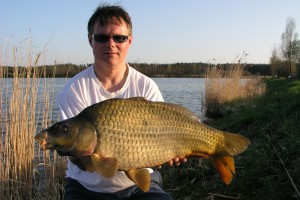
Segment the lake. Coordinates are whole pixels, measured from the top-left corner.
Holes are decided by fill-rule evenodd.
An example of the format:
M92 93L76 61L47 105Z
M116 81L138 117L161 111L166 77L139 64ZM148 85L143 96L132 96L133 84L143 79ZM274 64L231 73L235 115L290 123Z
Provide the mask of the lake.
M156 83L161 91L162 94L164 98L165 102L169 102L179 104L189 109L199 116L200 118L202 107L201 102L203 98L205 86L205 79L201 78L153 78L153 79Z
M165 102L169 102L179 104L189 109L199 116L201 115L201 104L202 96L205 86L205 79L201 78L152 78L158 86L164 98ZM56 92L59 92L64 86L67 80L63 78L56 78L54 86ZM59 109L55 105L54 107L54 111Z
M156 83L160 89L163 96L165 102L169 102L179 104L191 110L201 118L201 106L202 96L204 93L205 79L201 78L152 78ZM67 81L67 78L57 78L53 79L45 79L49 83L45 84L50 86L47 90L51 91L53 86L54 91L50 98L53 103L53 114L52 114L54 121L58 119L58 109L56 101L56 97L58 93L62 90ZM11 92L12 88L11 87L13 79L5 79L6 83L4 84L7 88L3 89L8 93L1 97L9 99ZM43 95L43 89L42 91L43 83L44 79L40 79L40 88L37 96Z

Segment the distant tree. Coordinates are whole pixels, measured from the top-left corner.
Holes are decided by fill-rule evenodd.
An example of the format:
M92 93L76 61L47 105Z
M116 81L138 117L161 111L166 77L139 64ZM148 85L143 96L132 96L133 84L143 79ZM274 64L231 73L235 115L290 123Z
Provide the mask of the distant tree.
M287 20L287 22L285 32L282 33L281 38L281 52L284 59L288 62L289 66L289 72L291 75L292 71L292 63L297 61L297 59L299 56L299 51L300 53L299 47L300 49L299 40L296 38L298 37L298 33L295 32L296 27L296 23L294 19L291 17L290 16Z
M279 50L275 47L272 52L272 54L270 60L271 69L272 75L277 77L278 76L287 76L288 73L286 68L286 70L284 70L284 64L282 60L279 55L278 51ZM286 73L283 72L286 71Z
M295 48L296 46L295 51L295 57L297 64L300 64L300 40L296 40L295 43Z

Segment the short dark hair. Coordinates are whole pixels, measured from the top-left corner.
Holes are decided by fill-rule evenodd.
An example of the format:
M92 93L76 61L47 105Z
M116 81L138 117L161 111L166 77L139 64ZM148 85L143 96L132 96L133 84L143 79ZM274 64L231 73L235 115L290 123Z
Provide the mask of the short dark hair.
M116 5L103 4L97 7L97 8L89 20L87 30L88 28L88 34L93 34L94 28L95 23L99 23L102 26L104 26L111 22L120 24L124 22L125 22L129 30L129 33L131 36L132 32L132 24L131 19L128 13L120 6Z

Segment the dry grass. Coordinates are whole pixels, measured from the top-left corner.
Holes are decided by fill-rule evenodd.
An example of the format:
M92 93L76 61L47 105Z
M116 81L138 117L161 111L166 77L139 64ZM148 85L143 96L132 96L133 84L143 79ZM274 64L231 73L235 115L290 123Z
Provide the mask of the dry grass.
M54 91L49 79L39 77L36 72L36 67L41 57L41 52L33 58L30 40L26 50L27 63L26 67L21 70L18 69L19 63L19 59L23 61L23 51L18 48L13 48L14 70L13 78L6 78L8 73L2 70L2 51L0 59L0 71L1 75L0 84L0 103L1 107L0 114L1 115L0 122L0 186L0 200L13 199L61 199L63 190L62 185L62 181L64 178L64 171L65 161L58 158L55 153L44 152L43 154L39 149L33 138L36 132L43 127L45 127L51 123L52 115L52 107L53 103L50 98Z
M262 79L258 77L253 77L244 79L243 74L244 70L242 64L234 64L229 67L225 70L221 67L211 67L207 72L205 82L205 97L204 106L208 115L213 115L215 116L222 115L225 103L230 102L234 100L246 98L264 94L266 90L266 87Z

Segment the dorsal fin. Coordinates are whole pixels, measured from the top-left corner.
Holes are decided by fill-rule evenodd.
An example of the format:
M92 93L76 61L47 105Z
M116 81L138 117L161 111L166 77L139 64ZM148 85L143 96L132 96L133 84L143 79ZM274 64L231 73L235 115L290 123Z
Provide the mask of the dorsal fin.
M128 100L132 100L145 101L149 101L144 97L130 97L132 98L128 98Z
M201 122L199 118L195 113L188 109L178 104L163 102L154 102L157 104L161 104L162 106L166 106L172 108L177 111L183 113L183 114L188 116L190 118L199 122Z

